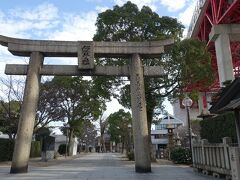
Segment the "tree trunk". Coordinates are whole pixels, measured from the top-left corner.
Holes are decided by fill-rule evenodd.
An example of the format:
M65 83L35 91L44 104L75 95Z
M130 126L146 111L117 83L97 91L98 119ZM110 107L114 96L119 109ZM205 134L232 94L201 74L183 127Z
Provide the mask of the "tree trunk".
M69 130L69 135L68 150L68 156L73 156L73 149L74 143L74 139L73 135L74 131L71 127Z
M104 137L103 140L103 152L106 152L106 147Z
M101 134L100 139L100 149L102 152L106 152L105 142L103 136L103 134Z

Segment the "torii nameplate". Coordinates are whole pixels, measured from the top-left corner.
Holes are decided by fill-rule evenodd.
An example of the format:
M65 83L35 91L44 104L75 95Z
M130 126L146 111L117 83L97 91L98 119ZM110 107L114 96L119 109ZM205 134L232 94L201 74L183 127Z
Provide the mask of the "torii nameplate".
M79 43L78 52L78 68L81 69L93 69L94 67L94 57L93 42L89 41L86 41Z

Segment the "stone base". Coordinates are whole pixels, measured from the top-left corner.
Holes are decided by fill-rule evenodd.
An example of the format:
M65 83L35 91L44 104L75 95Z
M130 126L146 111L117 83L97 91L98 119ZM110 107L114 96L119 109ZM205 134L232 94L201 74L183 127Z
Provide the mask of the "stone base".
M228 175L224 178L227 180L232 180L232 176Z
M136 166L135 169L136 172L139 173L151 173L151 167L140 167Z
M42 161L46 161L45 162L49 160L54 159L54 151L45 151L47 152L42 152L41 157L42 157Z
M26 167L11 167L10 174L24 173L27 173L28 171L28 166L24 166Z
M211 172L207 170L203 170L202 173L205 175L211 175L212 173Z

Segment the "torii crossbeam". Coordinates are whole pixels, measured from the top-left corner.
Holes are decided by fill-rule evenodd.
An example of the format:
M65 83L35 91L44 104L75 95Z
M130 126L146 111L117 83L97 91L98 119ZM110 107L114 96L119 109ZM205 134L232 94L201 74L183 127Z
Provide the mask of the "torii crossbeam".
M131 97L133 124L134 150L135 156L135 168L136 172L151 172L151 165L147 122L145 94L144 87L144 76L157 77L164 75L161 66L142 66L141 58L158 58L164 51L164 47L173 44L174 40L170 39L161 41L143 42L104 42L82 41L64 41L32 40L11 38L4 36L0 36L0 44L7 47L12 54L18 56L30 56L29 65L6 65L5 74L27 75L24 96L19 122L17 137L15 144L11 169L10 173L20 173L27 172L33 129L39 95L39 90L41 75L64 75L105 76L130 76ZM114 58L123 57L131 59L129 65L121 66L95 66L94 61L94 57L112 57ZM78 65L43 65L44 57L78 57Z

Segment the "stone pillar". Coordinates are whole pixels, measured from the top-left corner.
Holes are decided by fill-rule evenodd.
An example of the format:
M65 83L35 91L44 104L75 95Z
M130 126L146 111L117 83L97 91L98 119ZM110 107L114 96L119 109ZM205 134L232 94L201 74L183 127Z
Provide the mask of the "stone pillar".
M131 85L130 83L131 91L131 104L132 108L133 124L134 149L135 157L135 168L136 172L143 172L141 173L151 172L151 165L149 144L147 120L146 109L145 91L144 88L143 69L141 61L139 54L133 54L132 57L130 67L130 77Z
M28 170L28 163L30 152L33 131L35 120L37 105L39 97L39 92L40 80L41 78L39 72L42 65L43 61L44 58L42 54L38 52L33 52L31 55L29 63L26 81L24 94L20 117L18 126L17 137L15 143L14 151L13 155L12 164L11 168L10 173L26 173Z
M230 163L229 150L229 146L232 142L231 138L227 137L225 137L221 140L223 140L224 152L225 166L225 168L230 170L231 168Z
M215 45L217 61L219 78L220 84L220 86L224 86L223 85L222 83L228 80L232 80L234 79L233 68L232 58L231 49L230 43L229 34L225 33L220 33L215 41Z
M207 104L204 103L207 103L203 101L207 101L206 98L207 98L205 94L206 93L200 92L199 91L198 102L199 112L200 116L202 114L207 114L208 112L207 108Z
M200 116L202 114L204 114L204 110L203 101L203 96L201 92L199 92L198 101L198 107Z
M231 156L230 160L231 164L232 180L239 180L240 178L240 149L237 147L230 147L229 152L230 150L230 158Z
M207 139L203 139L201 142L201 148L202 154L201 152L202 156L202 162L200 162L204 165L206 165L208 160L206 160L205 147L205 146L208 142L208 140Z
M240 113L238 109L236 109L235 111L234 109L235 117L235 123L237 136L238 144L239 149L240 147Z

